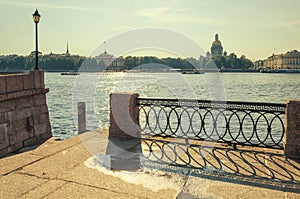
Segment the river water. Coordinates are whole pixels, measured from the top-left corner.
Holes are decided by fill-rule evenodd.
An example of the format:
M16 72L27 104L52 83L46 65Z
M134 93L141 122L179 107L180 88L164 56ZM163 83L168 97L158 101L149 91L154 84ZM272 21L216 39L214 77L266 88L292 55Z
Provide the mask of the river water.
M78 76L60 75L60 73L45 73L45 84L50 90L47 96L47 100L53 136L65 139L69 138L77 134L77 101L85 101L87 105L87 129L92 130L100 127L108 129L109 123L109 94L113 92L137 92L142 97L176 98L183 99L195 99L212 100L235 101L258 102L284 103L288 99L296 99L300 100L300 74L277 74L255 73L216 73L194 74L166 73L138 73L109 72L105 73L82 73Z

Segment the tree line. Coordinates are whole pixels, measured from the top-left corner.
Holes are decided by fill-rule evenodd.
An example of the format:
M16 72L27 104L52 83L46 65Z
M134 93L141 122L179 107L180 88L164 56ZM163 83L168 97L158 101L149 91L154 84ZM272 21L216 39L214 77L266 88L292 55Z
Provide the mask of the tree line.
M198 65L201 68L210 68L215 67L219 69L252 69L254 66L253 62L244 55L242 55L239 59L235 53L230 53L229 55L219 56L212 58L211 58L208 56L205 57L201 56L199 60Z
M40 56L39 59L39 68L48 71L68 71L77 70L81 65L85 59L85 58L78 56L57 56L53 57L47 56ZM35 65L35 57L33 56L9 56L5 57L3 55L0 59L0 71L23 71L30 70L34 69Z
M122 65L114 66L113 65L107 66L105 64L102 60L98 61L95 58L78 56L63 56L65 55L57 56L41 55L39 58L39 68L40 68L46 71L77 71L80 67L84 66L92 70L130 70L142 65L147 64L154 63L168 66L176 69L191 70L196 68L199 69L249 69L253 68L253 63L243 55L239 59L233 52L227 56L221 56L213 58L209 56L201 56L199 59L191 58L184 59L180 58L173 58L169 57L165 58L160 58L153 56L128 56L123 59ZM0 71L23 71L30 70L34 69L35 65L35 56L19 56L15 55L13 56L0 56Z
M154 56L144 56L140 57L132 56L127 56L125 59L124 63L125 67L129 70L139 66L152 63L164 65L171 67L175 69L192 69L194 68L192 64L186 59L176 58L166 57L168 58L158 58Z

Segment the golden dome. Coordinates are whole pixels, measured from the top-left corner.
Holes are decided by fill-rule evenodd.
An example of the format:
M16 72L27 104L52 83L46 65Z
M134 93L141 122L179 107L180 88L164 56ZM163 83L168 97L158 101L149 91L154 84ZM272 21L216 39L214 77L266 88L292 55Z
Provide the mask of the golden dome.
M219 40L215 40L217 41L214 41L212 45L221 45L221 42Z
M215 45L220 46L221 46L221 42L220 42L218 34L215 35L215 40L212 44L213 46L217 46Z
M211 48L211 53L213 57L216 56L222 56L223 54L223 48L221 42L220 42L218 34L216 34L215 37L215 41L213 41Z

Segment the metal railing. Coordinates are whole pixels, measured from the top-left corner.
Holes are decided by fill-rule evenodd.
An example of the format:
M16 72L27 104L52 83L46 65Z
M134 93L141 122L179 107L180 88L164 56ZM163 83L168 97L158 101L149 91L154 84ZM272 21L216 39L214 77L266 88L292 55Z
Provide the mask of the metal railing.
M165 99L143 98L138 98L137 103L139 107L139 121L143 134L166 137L174 137L188 139L192 139L226 143L264 147L283 149L282 141L285 129L284 126L285 104L264 103L244 102L222 101L197 100L177 99Z

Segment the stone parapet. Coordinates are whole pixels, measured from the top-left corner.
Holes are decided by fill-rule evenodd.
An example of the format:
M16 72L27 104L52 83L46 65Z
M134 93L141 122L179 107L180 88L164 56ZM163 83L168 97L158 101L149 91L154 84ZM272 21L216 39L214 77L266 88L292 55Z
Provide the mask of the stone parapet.
M41 89L45 88L44 81L44 71L40 70L33 70L35 71L30 71L27 73L16 74L4 75L0 75L0 95L14 92L30 90L35 89Z
M284 153L287 157L296 158L300 158L300 101L292 100L288 100L286 103L285 127L285 132L283 140L284 152Z
M137 105L137 101L138 95L137 93L112 93L110 96L110 119L109 136L112 137L118 137L131 138L140 137L140 130L138 118L139 109Z
M137 170L141 167L140 158L142 152L140 136L140 129L138 119L139 108L137 105L137 101L138 93L112 93L110 96L110 119L109 136L109 140L108 145L106 151L106 155L109 160L106 165L111 169L120 170L131 170L129 171Z
M0 75L0 157L25 147L37 144L51 137L51 129L47 104L46 101L46 94L49 90L44 86L44 71L39 70L21 74Z

